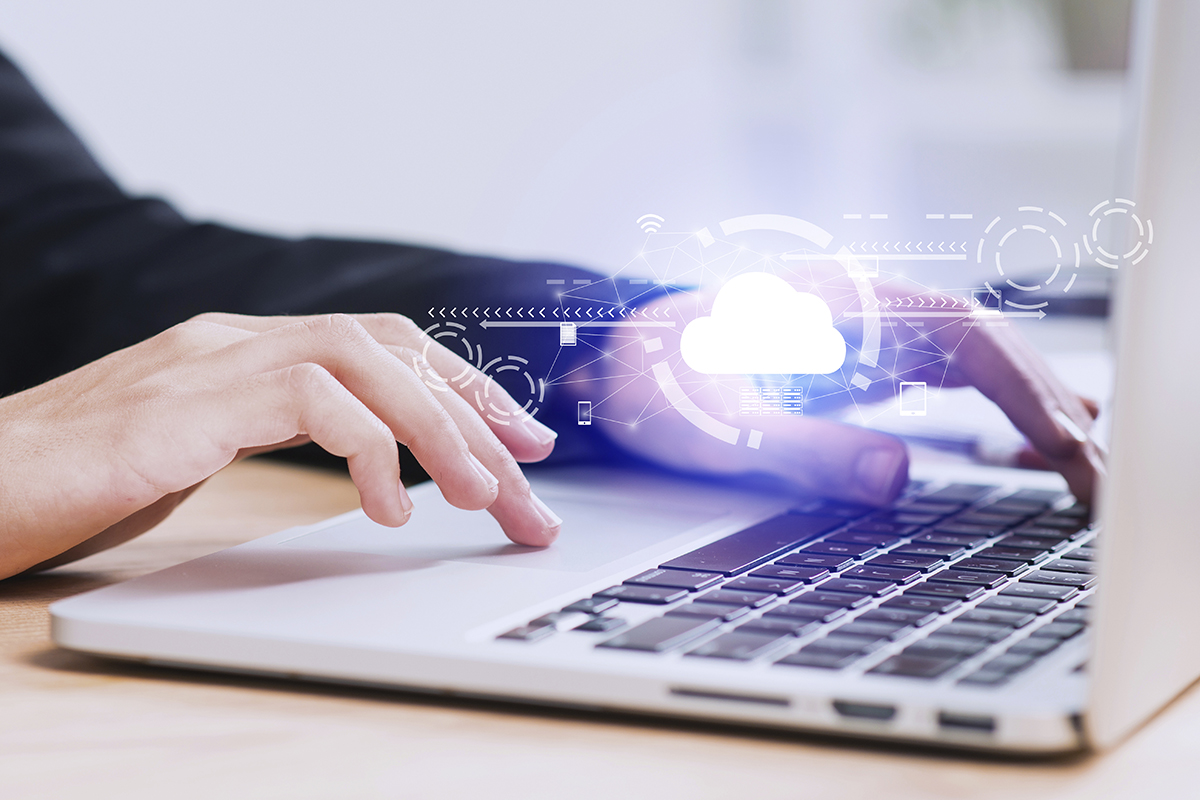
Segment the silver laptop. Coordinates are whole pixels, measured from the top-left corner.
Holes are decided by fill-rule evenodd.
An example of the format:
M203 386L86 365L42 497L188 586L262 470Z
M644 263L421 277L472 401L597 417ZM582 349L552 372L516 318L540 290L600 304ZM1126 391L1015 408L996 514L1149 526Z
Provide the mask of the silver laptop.
M54 640L66 648L153 663L432 692L1009 751L1051 752L1112 745L1200 677L1200 528L1194 494L1200 475L1200 424L1197 417L1200 317L1189 305L1200 293L1200 273L1182 235L1200 220L1200 48L1200 5L1177 0L1142 8L1137 21L1140 93L1136 185L1130 194L1159 233L1149 259L1122 269L1117 309L1118 367L1111 469L1100 507L1101 525L1091 525L1055 475L991 468L922 469L895 507L880 510L815 499L805 502L665 477L596 468L534 473L536 489L565 520L560 542L539 552L506 544L489 516L451 509L431 484L413 490L421 512L401 531L378 527L358 512L264 538L151 575L56 603L52 608Z

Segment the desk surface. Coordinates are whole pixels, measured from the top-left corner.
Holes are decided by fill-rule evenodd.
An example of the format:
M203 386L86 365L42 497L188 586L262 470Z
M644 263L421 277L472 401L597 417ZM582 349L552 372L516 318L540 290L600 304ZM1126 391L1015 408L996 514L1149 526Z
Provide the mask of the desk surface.
M47 605L56 599L165 567L292 525L308 523L356 507L357 497L347 478L263 462L246 462L217 475L160 527L134 542L46 575L0 583L0 795L6 797L304 797L739 798L1043 798L1195 797L1200 786L1200 696L1195 687L1122 747L1106 755L1026 763L780 734L756 734L679 722L660 722L184 672L115 663L58 650L49 642Z

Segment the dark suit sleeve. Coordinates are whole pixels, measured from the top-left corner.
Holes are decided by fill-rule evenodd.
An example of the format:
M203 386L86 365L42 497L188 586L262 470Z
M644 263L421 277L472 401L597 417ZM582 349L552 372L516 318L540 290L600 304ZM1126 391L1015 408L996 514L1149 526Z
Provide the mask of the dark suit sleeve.
M104 172L81 143L10 61L0 54L0 336L0 393L29 388L120 348L136 343L200 312L224 311L258 315L390 311L407 315L423 326L439 322L441 308L486 307L558 307L563 287L600 279L587 271L558 264L513 262L400 244L315 238L293 240L189 221L161 199L128 196ZM528 360L530 373L540 378L551 374L559 353L557 333L552 327L480 331L488 358L515 355ZM555 427L574 426L573 413L551 389L539 416ZM589 453L591 446L580 429L560 441L559 459ZM605 281L599 281L594 297L605 296Z

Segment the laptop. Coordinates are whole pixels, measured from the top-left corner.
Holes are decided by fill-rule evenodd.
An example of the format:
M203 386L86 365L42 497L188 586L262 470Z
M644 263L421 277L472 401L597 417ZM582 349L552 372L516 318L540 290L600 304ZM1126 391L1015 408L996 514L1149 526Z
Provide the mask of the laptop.
M869 508L815 498L805 500L625 470L581 468L533 472L535 489L564 519L563 536L551 549L531 550L506 543L489 516L452 509L430 483L412 490L421 513L400 531L379 527L357 512L286 531L150 575L58 602L51 607L54 639L62 647L140 662L598 710L609 710L1019 753L1049 753L1112 746L1200 677L1200 614L1196 614L1200 532L1193 492L1200 477L1197 362L1200 322L1189 302L1200 295L1200 276L1180 234L1200 218L1200 115L1192 87L1200 83L1200 6L1176 0L1141 7L1136 21L1139 93L1135 198L1140 212L1161 232L1150 258L1122 269L1117 305L1118 367L1110 472L1094 524L1055 475L981 466L915 466L913 482L890 509Z

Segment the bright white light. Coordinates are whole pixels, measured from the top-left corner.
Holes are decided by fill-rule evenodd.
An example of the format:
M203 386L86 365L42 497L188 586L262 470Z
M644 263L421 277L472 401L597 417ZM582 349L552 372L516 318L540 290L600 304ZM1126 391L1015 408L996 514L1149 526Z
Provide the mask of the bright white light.
M720 289L713 305L711 316L694 319L684 330L681 341L681 353L689 368L705 374L827 374L838 370L846 359L846 341L833 326L831 311L817 295L797 291L781 278L767 273L753 272L734 277Z

